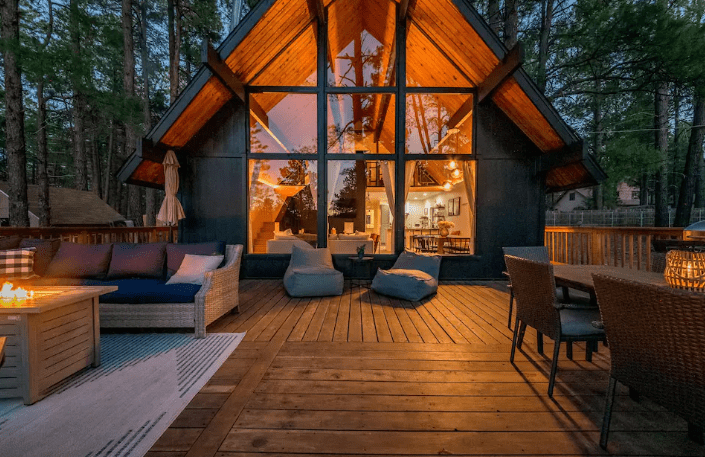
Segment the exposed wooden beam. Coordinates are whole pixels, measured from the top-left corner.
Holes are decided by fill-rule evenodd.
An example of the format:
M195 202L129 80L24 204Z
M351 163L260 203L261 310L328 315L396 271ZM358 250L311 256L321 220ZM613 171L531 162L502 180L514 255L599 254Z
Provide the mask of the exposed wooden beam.
M402 0L399 2L398 11L398 20L406 20L406 19L410 5L414 1L412 0Z
M225 86L242 100L246 102L246 97L244 85L221 58L219 54L208 40L204 39L202 43L201 54L202 63L217 77L218 77Z
M518 42L504 57L501 62L497 65L483 82L478 85L478 104L491 96L494 91L498 88L519 69L523 62L524 56L523 49Z
M323 5L322 0L307 0L308 7L312 17L316 17L321 23L326 23L326 17L325 10Z
M244 85L221 58L216 50L208 40L204 39L202 44L201 55L203 63L231 92L240 98L243 102L248 103ZM249 102L249 109L253 117L276 142L288 153L290 152L275 132L274 126L270 126L269 118L264 109L252 98Z

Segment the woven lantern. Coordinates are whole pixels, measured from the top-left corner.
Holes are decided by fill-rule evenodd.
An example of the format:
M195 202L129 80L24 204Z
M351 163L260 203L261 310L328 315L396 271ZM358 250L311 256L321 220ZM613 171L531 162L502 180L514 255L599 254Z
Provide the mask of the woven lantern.
M685 251L672 250L666 253L666 265L664 273L665 280L671 287L701 292L705 292L705 253Z

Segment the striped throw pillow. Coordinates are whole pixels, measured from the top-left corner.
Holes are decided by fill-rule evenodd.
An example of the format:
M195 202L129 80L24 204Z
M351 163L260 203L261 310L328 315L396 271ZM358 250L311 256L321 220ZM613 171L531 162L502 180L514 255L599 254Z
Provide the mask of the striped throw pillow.
M0 278L11 279L28 279L34 276L33 268L34 264L34 258L35 248L23 248L0 251Z

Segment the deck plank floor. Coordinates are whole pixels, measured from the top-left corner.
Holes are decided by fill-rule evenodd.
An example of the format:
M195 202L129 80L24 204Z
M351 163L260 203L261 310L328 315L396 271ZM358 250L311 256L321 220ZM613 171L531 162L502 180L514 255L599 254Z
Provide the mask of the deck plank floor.
M550 359L537 353L534 332L528 331L524 350L517 353L514 366L508 362L512 333L506 326L508 306L506 282L444 282L436 296L418 303L391 299L347 282L343 296L308 299L290 299L277 280L244 280L241 285L241 313L225 317L207 328L209 332L247 332L246 338L148 453L149 457L250 457L270 455L290 456L393 455L607 455L597 446L609 366L609 349L602 347L591 363L584 360L584 346L576 345L574 360L568 360L562 350L554 400L546 397ZM636 404L621 387L616 401L608 453L615 455L705 455L705 449L686 440L687 423L645 399ZM546 340L544 352L552 355L552 344Z

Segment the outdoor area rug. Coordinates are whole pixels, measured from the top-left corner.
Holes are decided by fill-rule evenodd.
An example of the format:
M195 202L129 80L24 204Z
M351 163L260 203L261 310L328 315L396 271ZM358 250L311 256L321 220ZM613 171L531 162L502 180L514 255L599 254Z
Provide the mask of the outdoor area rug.
M190 334L107 334L101 336L101 367L86 369L56 387L51 395L30 406L23 405L21 399L0 400L0 457L56 456L85 457L143 456L223 363L242 340L245 334L209 334L205 339L196 339Z

